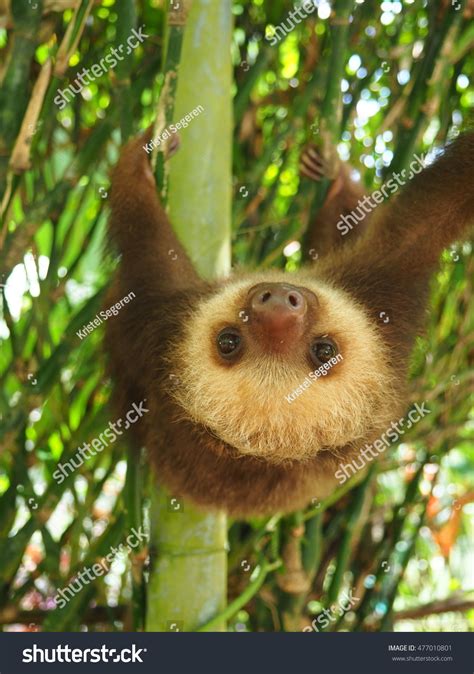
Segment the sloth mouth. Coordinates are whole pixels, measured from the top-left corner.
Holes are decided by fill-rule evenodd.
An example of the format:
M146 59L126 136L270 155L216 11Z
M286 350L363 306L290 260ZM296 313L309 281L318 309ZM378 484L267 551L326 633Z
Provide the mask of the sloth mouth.
M291 443L282 443L277 446L270 442L267 444L262 436L254 438L242 439L226 437L226 434L216 430L208 426L203 426L209 436L219 443L218 452L224 450L227 456L239 460L252 460L274 465L291 464L299 463L303 464L316 458L321 451L327 452L328 448L324 446L317 446L313 443L309 450L306 444L304 448L300 447L300 451L296 453Z

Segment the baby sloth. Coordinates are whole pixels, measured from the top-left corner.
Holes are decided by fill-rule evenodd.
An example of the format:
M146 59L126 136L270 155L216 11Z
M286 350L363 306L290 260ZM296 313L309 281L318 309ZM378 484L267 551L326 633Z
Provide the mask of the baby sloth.
M134 291L135 296L107 326L107 343L120 413L125 414L132 403L145 399L149 413L133 428L136 446L146 445L159 478L175 495L180 495L205 508L224 509L230 514L244 516L296 510L314 498L325 498L338 485L335 474L339 464L350 462L366 444L378 439L404 411L408 361L413 342L423 323L430 279L442 250L463 234L474 217L474 132L455 139L436 162L413 177L402 171L403 190L358 223L347 215L344 221L356 223L347 237L336 224L356 207L362 195L343 168L331 187L326 202L308 233L307 249L316 260L297 273L274 271L243 273L212 283L200 280L161 207L145 150L147 134L125 145L112 182L110 233L121 253L121 264L107 305ZM322 170L320 156L310 148L303 157L303 172L317 180Z

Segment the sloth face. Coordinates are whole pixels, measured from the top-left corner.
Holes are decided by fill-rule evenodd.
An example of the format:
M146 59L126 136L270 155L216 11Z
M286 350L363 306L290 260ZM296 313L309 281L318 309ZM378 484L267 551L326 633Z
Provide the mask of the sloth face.
M392 376L387 362L384 345L363 309L344 293L301 273L292 275L270 272L228 281L211 297L201 301L187 322L184 334L169 358L178 368L179 385L172 393L187 417L204 426L215 436L245 455L253 455L274 463L310 459L323 450L338 451L384 429L393 417L396 396L390 385Z

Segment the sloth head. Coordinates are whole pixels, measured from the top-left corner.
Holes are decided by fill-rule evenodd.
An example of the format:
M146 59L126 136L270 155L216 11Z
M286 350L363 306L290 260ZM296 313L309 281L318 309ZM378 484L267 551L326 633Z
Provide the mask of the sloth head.
M395 395L390 383L393 378L382 341L363 308L343 292L302 273L292 275L271 272L231 280L218 287L215 293L201 300L188 318L178 344L174 344L170 358L180 383L172 392L185 416L243 455L251 455L273 463L308 460L319 452L329 450L335 453L347 446L353 446L384 428L393 416Z

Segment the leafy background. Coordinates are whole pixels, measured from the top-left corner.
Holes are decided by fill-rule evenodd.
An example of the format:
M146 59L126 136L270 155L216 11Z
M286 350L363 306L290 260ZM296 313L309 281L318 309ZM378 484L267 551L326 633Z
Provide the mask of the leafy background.
M81 341L75 332L97 314L116 262L103 252L110 173L122 140L154 120L163 83L166 3L155 1L1 0L0 5L0 177L2 208L0 268L1 299L0 342L0 620L3 630L115 630L143 628L149 560L147 548L114 560L110 573L86 586L63 611L55 609L54 596L80 569L104 557L136 520L137 508L148 522L148 490L137 490L137 473L147 473L145 462L128 461L127 445L119 440L59 485L51 477L59 461L64 462L82 443L97 436L114 417L108 403L112 383L106 379L101 327ZM432 288L432 307L426 332L417 342L412 365L412 402L426 402L431 414L418 424L364 476L347 484L331 499L290 516L229 522L229 631L300 630L351 587L360 601L325 630L469 631L474 625L473 529L474 493L472 300L474 268L469 242L446 251ZM267 38L294 6L285 0L233 1L234 28L231 48L234 67L233 264L296 269L301 263L305 222L320 204L326 185L316 187L299 179L298 164L303 144L335 137L340 158L349 161L369 193L418 153L439 147L467 125L474 98L474 76L472 3L410 1L318 1L318 9L274 47ZM53 101L58 89L66 87L84 66L89 68L142 24L150 36L126 60L83 89L61 112ZM348 25L333 19L351 15ZM336 97L327 95L336 80Z

